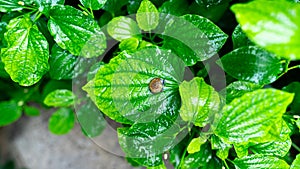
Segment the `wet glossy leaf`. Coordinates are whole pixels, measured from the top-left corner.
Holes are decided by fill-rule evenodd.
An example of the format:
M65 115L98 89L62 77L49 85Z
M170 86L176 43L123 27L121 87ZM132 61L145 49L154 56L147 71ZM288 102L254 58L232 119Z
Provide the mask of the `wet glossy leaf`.
M152 2L148 0L143 0L137 12L136 17L137 22L139 27L143 30L146 31L150 31L154 29L158 26L159 22L159 14L157 9L154 4L150 3Z
M39 109L35 108L37 107L28 106L24 106L24 113L28 116L36 116L40 115L40 113Z
M254 83L242 81L236 81L230 84L224 89L220 92L221 95L225 95L226 97L226 103L230 103L233 99L240 97L246 93L251 92L258 89L262 88L262 85L259 85Z
M200 151L192 154L190 154L186 157L185 157L183 162L180 167L181 169L185 169L198 168L202 166L205 166L205 163L209 162L212 157L211 150L211 149L208 143L201 145Z
M196 138L194 138L192 139L187 148L188 153L191 154L195 153L200 151L201 144L202 146L207 140L208 139L204 136L200 136Z
M28 15L16 18L10 21L7 27L8 30L5 34L5 39L8 44L7 48L3 48L1 51L2 54L1 57L2 62L5 64L5 68L6 72L10 75L11 79L16 82L23 86L30 86L38 82L42 77L49 69L48 61L49 55L49 48L47 40L33 23Z
M232 38L233 44L234 49L235 49L245 46L254 46L254 44L249 40L247 36L243 31L240 25L237 25L232 34Z
M4 101L0 102L0 126L3 126L8 125L14 122L20 118L22 114L21 109L21 108L16 101L12 100L10 101Z
M282 125L277 125L276 127L281 129L280 134L278 138L270 142L254 144L254 145L250 147L251 150L256 153L268 155L283 157L287 154L291 147L292 142L289 136L290 132L291 132L289 128L286 123L282 120Z
M57 44L62 48L68 50L72 54L76 56L81 56L89 58L96 57L100 55L105 51L106 47L106 38L104 34L101 30L96 21L88 16L84 15L82 11L76 9L70 6L55 5L57 6L52 7L50 11L50 18L48 22L48 26L49 30Z
M229 2L231 0L196 0L196 2L200 5L202 5L208 8L212 6L213 6Z
M222 112L222 118L218 121L214 121L213 128L214 126L214 133L227 143L246 143L252 140L259 138L260 142L264 142L263 137L267 136L268 133L272 126L278 122L282 117L285 112L287 107L291 102L293 98L293 94L290 94L279 90L271 89L260 89L253 92L247 93L242 96L242 97L234 99L231 103L223 107Z
M135 37L127 39L121 41L121 44L120 42L119 47L121 51L126 50L129 52L133 52L136 51L139 45L139 39L137 38L133 38Z
M201 169L224 169L223 166L223 162L218 157L214 156L212 156L212 158L208 161L210 162L203 164L205 165L200 168Z
M237 169L250 169L254 168L265 169L279 169L277 168L284 169L289 169L289 165L283 160L280 159L276 157L258 154L254 155L250 155L240 159L236 158L233 162L236 168Z
M98 10L102 8L107 1L108 0L80 0L81 4L85 5L84 6L84 7L94 10Z
M48 126L50 131L55 134L60 135L68 133L74 126L75 122L75 119L74 114L72 110L68 108L61 108L52 114L49 120Z
M291 83L287 86L284 87L283 90L289 92L289 93L293 93L295 94L293 102L290 104L291 110L295 113L299 113L300 111L300 82L293 82Z
M280 60L277 56L262 49L254 46L246 46L237 49L227 54L220 59L218 63L225 71L227 73L233 77L238 79L238 80L251 82L259 84L268 84L273 82L278 78L279 74L283 72L283 65Z
M31 4L32 2L32 0L21 0L23 1L17 0L0 0L0 12L5 12L3 13L13 11L19 11L23 9L24 9L24 7Z
M101 134L101 132L105 129L106 125L106 122L102 114L99 110L90 99L88 101L84 103L79 107L78 107L76 112L78 120L85 134L89 137L95 137Z
M134 121L138 122L147 121L150 119L154 119L162 114L165 107L171 103L166 100L167 98L177 92L179 83L183 80L184 64L181 60L168 51L166 50L155 48L146 48L131 54L124 52L115 58L111 59L110 63L100 68L95 78L94 83L92 82L88 83L84 88L90 96L96 95L96 104L102 112L117 122L126 123L133 123L129 121ZM157 93L152 93L149 89L149 85L154 78L158 83L162 84L162 91Z
M214 90L214 88L207 84L205 82L203 78L196 77L192 81L188 82L184 81L184 82L180 84L179 88L180 94L182 101L182 105L180 109L180 115L183 120L189 122L187 123L192 123L197 126L202 127L209 123L211 116L219 110L220 101L218 93Z
M188 14L178 18L173 18L167 26L164 33L164 43L163 47L171 49L184 61L187 66L194 65L198 61L203 61L209 59L219 51L224 44L228 36L217 26L214 23L207 19L198 15Z
M58 89L48 94L44 100L44 104L48 106L61 107L73 106L75 97L74 94L72 92L72 91L65 89Z
M234 5L231 9L235 14L237 19L241 26L243 30L251 40L260 46L270 51L275 53L279 56L285 57L287 59L293 60L300 59L300 48L298 47L300 44L300 39L298 38L300 35L300 20L297 18L300 14L300 5L293 3L285 1L275 1L261 0L259 1L251 1L250 3L242 4L238 4Z
M49 60L50 68L49 73L51 78L54 79L58 80L65 79L72 79L72 78L74 75L74 68L76 64L77 58L68 52L69 51L64 50L57 45L54 45L51 51L50 59Z
M300 156L299 153L296 157L296 159L295 159L290 167L290 169L296 169L300 168Z
M39 11L47 16L49 16L49 12L51 8L52 7L56 5L60 5L58 4L63 5L65 2L65 0L34 0L34 1L37 6Z
M128 17L122 16L118 17L116 17L111 20L108 24L107 27L107 31L110 36L119 41L121 41L129 38L136 37L140 36L140 31L138 26L136 22L132 19Z

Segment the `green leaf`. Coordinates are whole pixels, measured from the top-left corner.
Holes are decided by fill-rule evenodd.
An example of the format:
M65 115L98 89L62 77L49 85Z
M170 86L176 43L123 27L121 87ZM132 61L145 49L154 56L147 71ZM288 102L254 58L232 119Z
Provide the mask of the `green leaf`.
M6 43L4 39L4 34L7 30L6 31L7 22L2 22L1 20L0 25L0 49L4 47L5 47L5 43Z
M224 143L220 138L214 135L212 135L211 140L212 149L215 150L217 150L217 154L216 152L217 157L218 157L223 160L224 160L228 157L229 151L229 150L232 146L229 144Z
M77 57L74 56L67 51L60 48L56 43L52 48L50 57L49 61L50 67L49 73L51 78L54 79L58 80L67 79L72 79L72 78L74 75L74 68L77 62Z
M204 136L200 136L196 138L194 138L192 139L187 148L188 153L191 154L195 153L200 151L201 144L202 146L207 140L208 139Z
M244 157L248 155L248 144L234 144L234 148L238 158L240 158Z
M184 81L184 82L180 84L179 89L182 101L182 105L180 111L180 115L183 120L192 123L197 126L202 127L209 123L210 121L211 116L215 113L219 111L220 103L219 95L218 94L214 89L214 88L207 84L205 82L203 78L195 77L197 78L195 78L189 82Z
M31 106L24 106L24 113L28 116L36 116L40 115L40 113L39 109L36 108Z
M227 86L226 88L221 91L220 90L220 94L226 96L226 103L230 103L233 99L240 97L246 93L251 92L258 89L262 88L262 85L259 85L254 83L242 81L235 81Z
M84 7L94 10L98 10L102 8L105 4L107 1L108 0L80 0L81 4L85 6Z
M295 159L290 167L290 169L296 169L300 168L300 156L299 153L296 157L296 159Z
M136 22L132 19L128 17L122 16L121 16L113 18L108 24L107 27L107 31L110 36L119 41L134 37L139 37L141 33L139 28Z
M153 167L147 167L147 169L167 169L165 165L166 164L161 164L161 165Z
M76 109L77 110L76 112L78 120L85 134L89 137L94 137L99 136L106 126L106 122L102 114L99 110L94 104L91 100L89 100Z
M242 96L242 97L234 99L231 103L223 107L222 112L222 116L220 120L215 120L213 125L214 133L227 143L246 143L259 138L260 142L265 142L263 138L267 135L272 126L281 120L282 116L285 112L287 107L291 102L293 98L293 94L290 94L279 90L271 89L260 89L253 92L247 93Z
M0 127L8 125L14 122L20 118L22 114L21 108L16 101L12 100L10 101L6 101L0 102Z
M300 38L299 40L300 32L300 21L298 17L300 14L300 5L282 0L276 1L261 0L259 1L252 1L248 3L244 4L236 4L231 7L231 9L235 14L237 19L243 30L251 40L260 46L283 57L287 59L294 60L300 59Z
M128 2L128 0L108 0L103 7L103 10L110 12L112 15L117 16L122 15L122 14L125 15L125 13L123 14L122 11L124 10L120 9L125 6Z
M276 157L258 154L254 155L252 155L241 158L240 159L236 158L233 162L236 168L237 169L250 169L254 168L265 169L279 169L277 168L284 169L289 169L289 165L283 160L280 159Z
M146 31L150 31L154 29L158 26L159 22L159 13L156 7L150 2L152 1L147 0L143 0L137 12L136 17L137 22L139 27L143 30Z
M296 124L299 130L300 133L300 119L299 117L296 121Z
M159 7L159 12L173 15L177 16L181 16L188 13L188 9L189 5L187 1L185 0L172 0L164 2L160 8Z
M72 92L72 91L65 89L58 89L48 94L44 100L44 104L48 106L61 107L73 106L75 97L74 94Z
M3 78L9 78L10 77L8 73L6 72L4 67L6 66L4 64L1 60L1 56L0 58L0 77Z
M245 46L254 46L254 45L249 39L245 33L243 31L240 25L237 25L232 34L232 38L233 44L234 49L235 49Z
M42 77L49 69L48 61L49 57L49 48L48 43L46 39L40 31L39 33L38 26L34 25L29 16L30 15L24 15L26 16L16 18L10 21L10 22L7 26L8 31L5 34L5 39L8 43L8 47L1 50L2 55L1 56L2 61L5 65L5 71L9 74L13 81L17 82L23 86L30 86L38 82Z
M21 0L23 1L17 0L0 0L0 12L4 12L4 13L12 11L19 11L25 8L25 6L30 5L32 2L32 0Z
M121 44L120 42L119 47L121 51L126 50L129 52L133 52L136 51L139 45L139 39L137 38L133 38L135 37L127 39L121 41Z
M209 8L212 6L214 6L225 3L230 2L230 0L195 0L198 4L206 7Z
M275 127L280 128L280 134L277 139L269 142L263 143L254 144L254 145L250 147L251 150L256 153L268 155L283 157L287 154L291 147L292 142L289 135L291 131L283 119L282 122L283 123L277 123L280 124L275 126Z
M287 86L284 87L283 90L289 92L289 93L293 93L295 94L294 99L292 103L290 105L291 110L295 113L299 113L300 111L300 82L293 82L291 83Z
M177 93L179 83L183 80L184 68L184 64L179 58L175 56L169 51L157 48L145 48L129 55L125 52L121 53L115 58L111 59L110 63L100 68L95 78L94 82L89 82L84 88L90 96L96 95L96 104L101 111L115 121L122 123L133 123L129 121L143 122L150 119L154 119L162 114L167 105L172 104L168 101L168 97ZM157 93L152 93L149 88L149 84L154 80L162 85L162 91Z
M94 79L98 71L101 67L105 65L105 63L101 61L102 62L98 62L91 66L89 71L87 75L87 81L90 81Z
M208 143L201 145L200 151L189 155L185 157L183 162L179 168L183 169L187 169L198 168L202 166L205 166L205 163L209 162L212 157L212 154L211 149Z
M268 84L274 82L278 78L279 74L283 72L283 65L280 61L275 55L255 46L247 46L236 49L222 57L217 63L222 67L223 67L224 71L233 77L238 79L238 80L251 82L259 84Z
M166 48L172 49L185 63L188 66L194 65L198 61L202 61L206 60L210 58L218 52L224 44L228 36L217 26L209 20L203 17L196 15L191 14L187 14L179 18L174 17L167 20L170 20L166 27L164 34L163 32L164 38L164 43L163 47Z
M60 5L58 4L63 5L65 2L65 0L34 0L34 1L37 6L39 11L44 14L44 15L49 16L49 13L51 8L56 5Z
M68 133L74 126L75 122L75 119L74 114L72 110L68 108L61 108L52 114L49 120L48 126L50 131L55 134L60 135Z
M82 56L87 58L96 57L100 55L105 51L106 47L106 38L104 34L101 30L96 21L88 16L84 15L82 11L76 9L70 6L55 5L57 6L52 7L50 11L50 18L48 22L48 27L51 34L58 45L62 48L68 50L72 54L76 56Z

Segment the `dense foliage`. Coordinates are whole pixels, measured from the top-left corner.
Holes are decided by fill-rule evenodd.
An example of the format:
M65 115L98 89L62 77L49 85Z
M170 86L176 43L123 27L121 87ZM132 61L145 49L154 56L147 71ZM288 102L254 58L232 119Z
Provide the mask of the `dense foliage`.
M57 108L48 121L49 130L55 134L66 134L79 122L85 135L90 138L99 136L111 119L118 124L117 132L120 146L126 155L126 159L134 166L162 169L169 165L179 168L219 169L224 168L268 168L295 169L300 167L300 138L300 83L299 79L300 57L300 6L297 0L233 0L88 0L71 1L57 0L0 0L0 46L1 50L0 65L0 126L10 125L23 115L36 116L40 114L37 104Z

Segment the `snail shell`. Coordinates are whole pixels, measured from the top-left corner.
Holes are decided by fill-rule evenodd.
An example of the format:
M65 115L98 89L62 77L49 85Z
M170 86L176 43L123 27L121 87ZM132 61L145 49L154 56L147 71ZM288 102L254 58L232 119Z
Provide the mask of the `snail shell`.
M154 78L154 80L153 78L149 84L149 90L152 91L150 92L154 94L159 93L163 91L164 84L164 80L163 80L159 78Z

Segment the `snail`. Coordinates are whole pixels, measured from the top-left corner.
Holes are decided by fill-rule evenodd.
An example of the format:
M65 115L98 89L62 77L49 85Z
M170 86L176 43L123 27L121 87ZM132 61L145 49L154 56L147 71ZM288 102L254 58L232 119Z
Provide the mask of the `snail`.
M163 91L164 84L164 80L159 78L155 78L151 80L149 84L149 90L152 91L150 92L154 94L159 93Z

